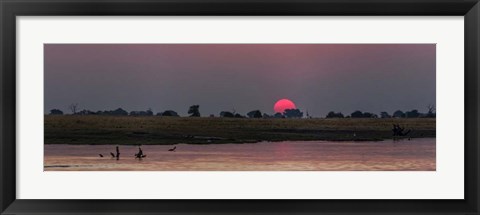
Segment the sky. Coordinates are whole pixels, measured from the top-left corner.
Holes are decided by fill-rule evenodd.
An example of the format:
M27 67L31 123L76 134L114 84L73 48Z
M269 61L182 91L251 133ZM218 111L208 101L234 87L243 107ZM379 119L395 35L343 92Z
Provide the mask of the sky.
M135 111L151 109L156 113L171 110L177 111L180 115L187 115L189 106L199 104L202 116L217 115L222 111L233 111L244 114L252 110L258 110L270 114L274 113L273 107L276 101L286 98L291 100L302 111L314 117L323 117L330 111L341 112L347 115L356 110L371 112L378 114L382 111L393 112L397 110L405 111L415 109L427 113L427 105L436 103L436 44L44 44L44 112L48 113L53 108L69 113L68 105L78 102L78 108L95 111L122 108L128 111Z

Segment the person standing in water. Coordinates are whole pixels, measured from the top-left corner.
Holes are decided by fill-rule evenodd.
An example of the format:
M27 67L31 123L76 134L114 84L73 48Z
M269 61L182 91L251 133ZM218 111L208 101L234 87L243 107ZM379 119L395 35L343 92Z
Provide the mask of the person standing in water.
M116 146L116 159L119 160L120 155L119 148L120 147Z

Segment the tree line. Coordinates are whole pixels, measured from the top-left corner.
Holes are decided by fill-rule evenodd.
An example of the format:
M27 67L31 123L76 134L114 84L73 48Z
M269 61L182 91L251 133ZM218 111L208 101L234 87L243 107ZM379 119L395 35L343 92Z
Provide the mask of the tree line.
M425 113L421 113L417 110L416 109L409 111L404 112L400 110L395 111L391 116L388 112L381 112L379 117L377 114L376 114L368 112L364 112L357 110L353 112L350 115L344 116L341 112L337 112L331 111L327 114L325 118L435 118L436 116L435 109L433 105L428 105L427 108L427 112Z
M330 111L324 118L435 118L436 116L434 105L428 105L426 113L421 113L416 109L404 112L400 110L395 111L391 116L388 112L381 112L380 115L368 112L364 112L357 110L346 116L340 112ZM94 115L117 116L168 116L177 117L181 116L174 110L166 110L155 114L150 108L144 111L132 111L128 112L122 108L118 108L114 110L92 111L85 109L78 111L78 104L73 104L69 106L72 115ZM221 111L218 116L226 118L304 118L304 113L298 109L287 109L282 113L276 113L272 115L265 113L263 113L259 110L252 110L244 115L240 114L235 111ZM200 105L193 105L188 108L189 117L201 117L200 109ZM63 111L59 109L51 109L49 115L64 115ZM307 112L307 118L311 118ZM216 117L213 115L208 115L211 117Z
M150 108L145 111L132 111L128 112L122 108L118 108L114 110L94 111L89 110L85 109L78 111L78 104L73 104L69 106L71 113L70 115L94 115L117 116L167 116L178 117L180 116L176 111L172 110L166 110L162 112L154 113ZM219 114L220 117L229 118L302 118L304 113L297 109L288 109L281 113L276 113L273 115L263 113L259 110L253 110L249 112L245 115L240 114L235 111L221 111ZM200 105L191 105L188 110L189 117L201 117L200 109ZM51 109L49 115L66 115L63 111L59 109ZM214 117L214 115L209 115L210 117Z

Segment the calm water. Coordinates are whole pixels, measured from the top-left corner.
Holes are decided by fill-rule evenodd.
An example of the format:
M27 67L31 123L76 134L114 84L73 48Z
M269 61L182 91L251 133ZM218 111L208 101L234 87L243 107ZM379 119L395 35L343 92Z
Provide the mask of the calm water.
M134 155L138 150L138 146L120 146L121 155L119 160L110 157L110 152L115 152L115 145L45 145L44 170L49 171L121 171L125 170L138 171L200 171L204 170L231 171L243 170L248 171L283 171L287 170L308 171L354 171L377 170L399 170L404 171L411 170L434 171L436 167L436 161L435 138L423 138L417 139L397 141L389 140L377 142L345 142L311 141L266 142L251 144L240 144L200 145L178 144L175 152L167 151L174 146L154 145L146 145L141 147L147 157L143 159L135 159ZM97 154L104 154L103 158Z

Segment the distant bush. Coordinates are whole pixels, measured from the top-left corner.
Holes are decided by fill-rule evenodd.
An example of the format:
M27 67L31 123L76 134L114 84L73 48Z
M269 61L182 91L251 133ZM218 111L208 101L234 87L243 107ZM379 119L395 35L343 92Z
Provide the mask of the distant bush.
M351 118L377 118L379 117L375 114L367 112L363 112L356 110L358 111L354 111L351 115L350 114Z
M258 110L254 110L249 112L248 111L247 116L250 118L262 118L262 113Z
M153 116L153 111L150 109L149 109L145 111L131 111L129 115L132 116Z
M63 115L64 114L63 111L62 111L58 109L52 109L51 111L50 109L50 114L48 115Z
M386 112L381 112L380 114L381 118L391 118L391 116Z
M404 118L405 117L405 113L403 111L399 110L398 110L394 112L393 115L394 118Z
M416 118L420 117L420 112L419 114L418 110L410 110L412 111L408 111L405 113L405 117L408 118Z
M286 109L283 114L286 118L302 118L303 116L303 112L302 112L298 109Z
M157 113L157 116L170 116L177 117L179 116L178 113L172 110L166 110L166 111L159 113Z
M82 110L78 112L77 112L73 115L97 115L97 113L89 110L83 109L85 110Z
M240 114L236 113L235 115L234 113L234 118L244 118L246 117Z
M351 118L363 118L363 112L356 110L358 111L354 111L352 114L351 112L351 116L350 114Z
M222 113L221 111L219 115L221 116L219 117L232 118L235 116L232 112L226 111L222 111Z
M363 118L378 118L378 115L368 112L364 112L363 114Z
M332 111L330 111L326 116L326 118L344 118L344 115L340 112L336 113Z
M100 115L117 116L127 116L128 114L129 113L121 108L117 108L116 110L111 110L99 111L95 112L98 114L96 115Z

